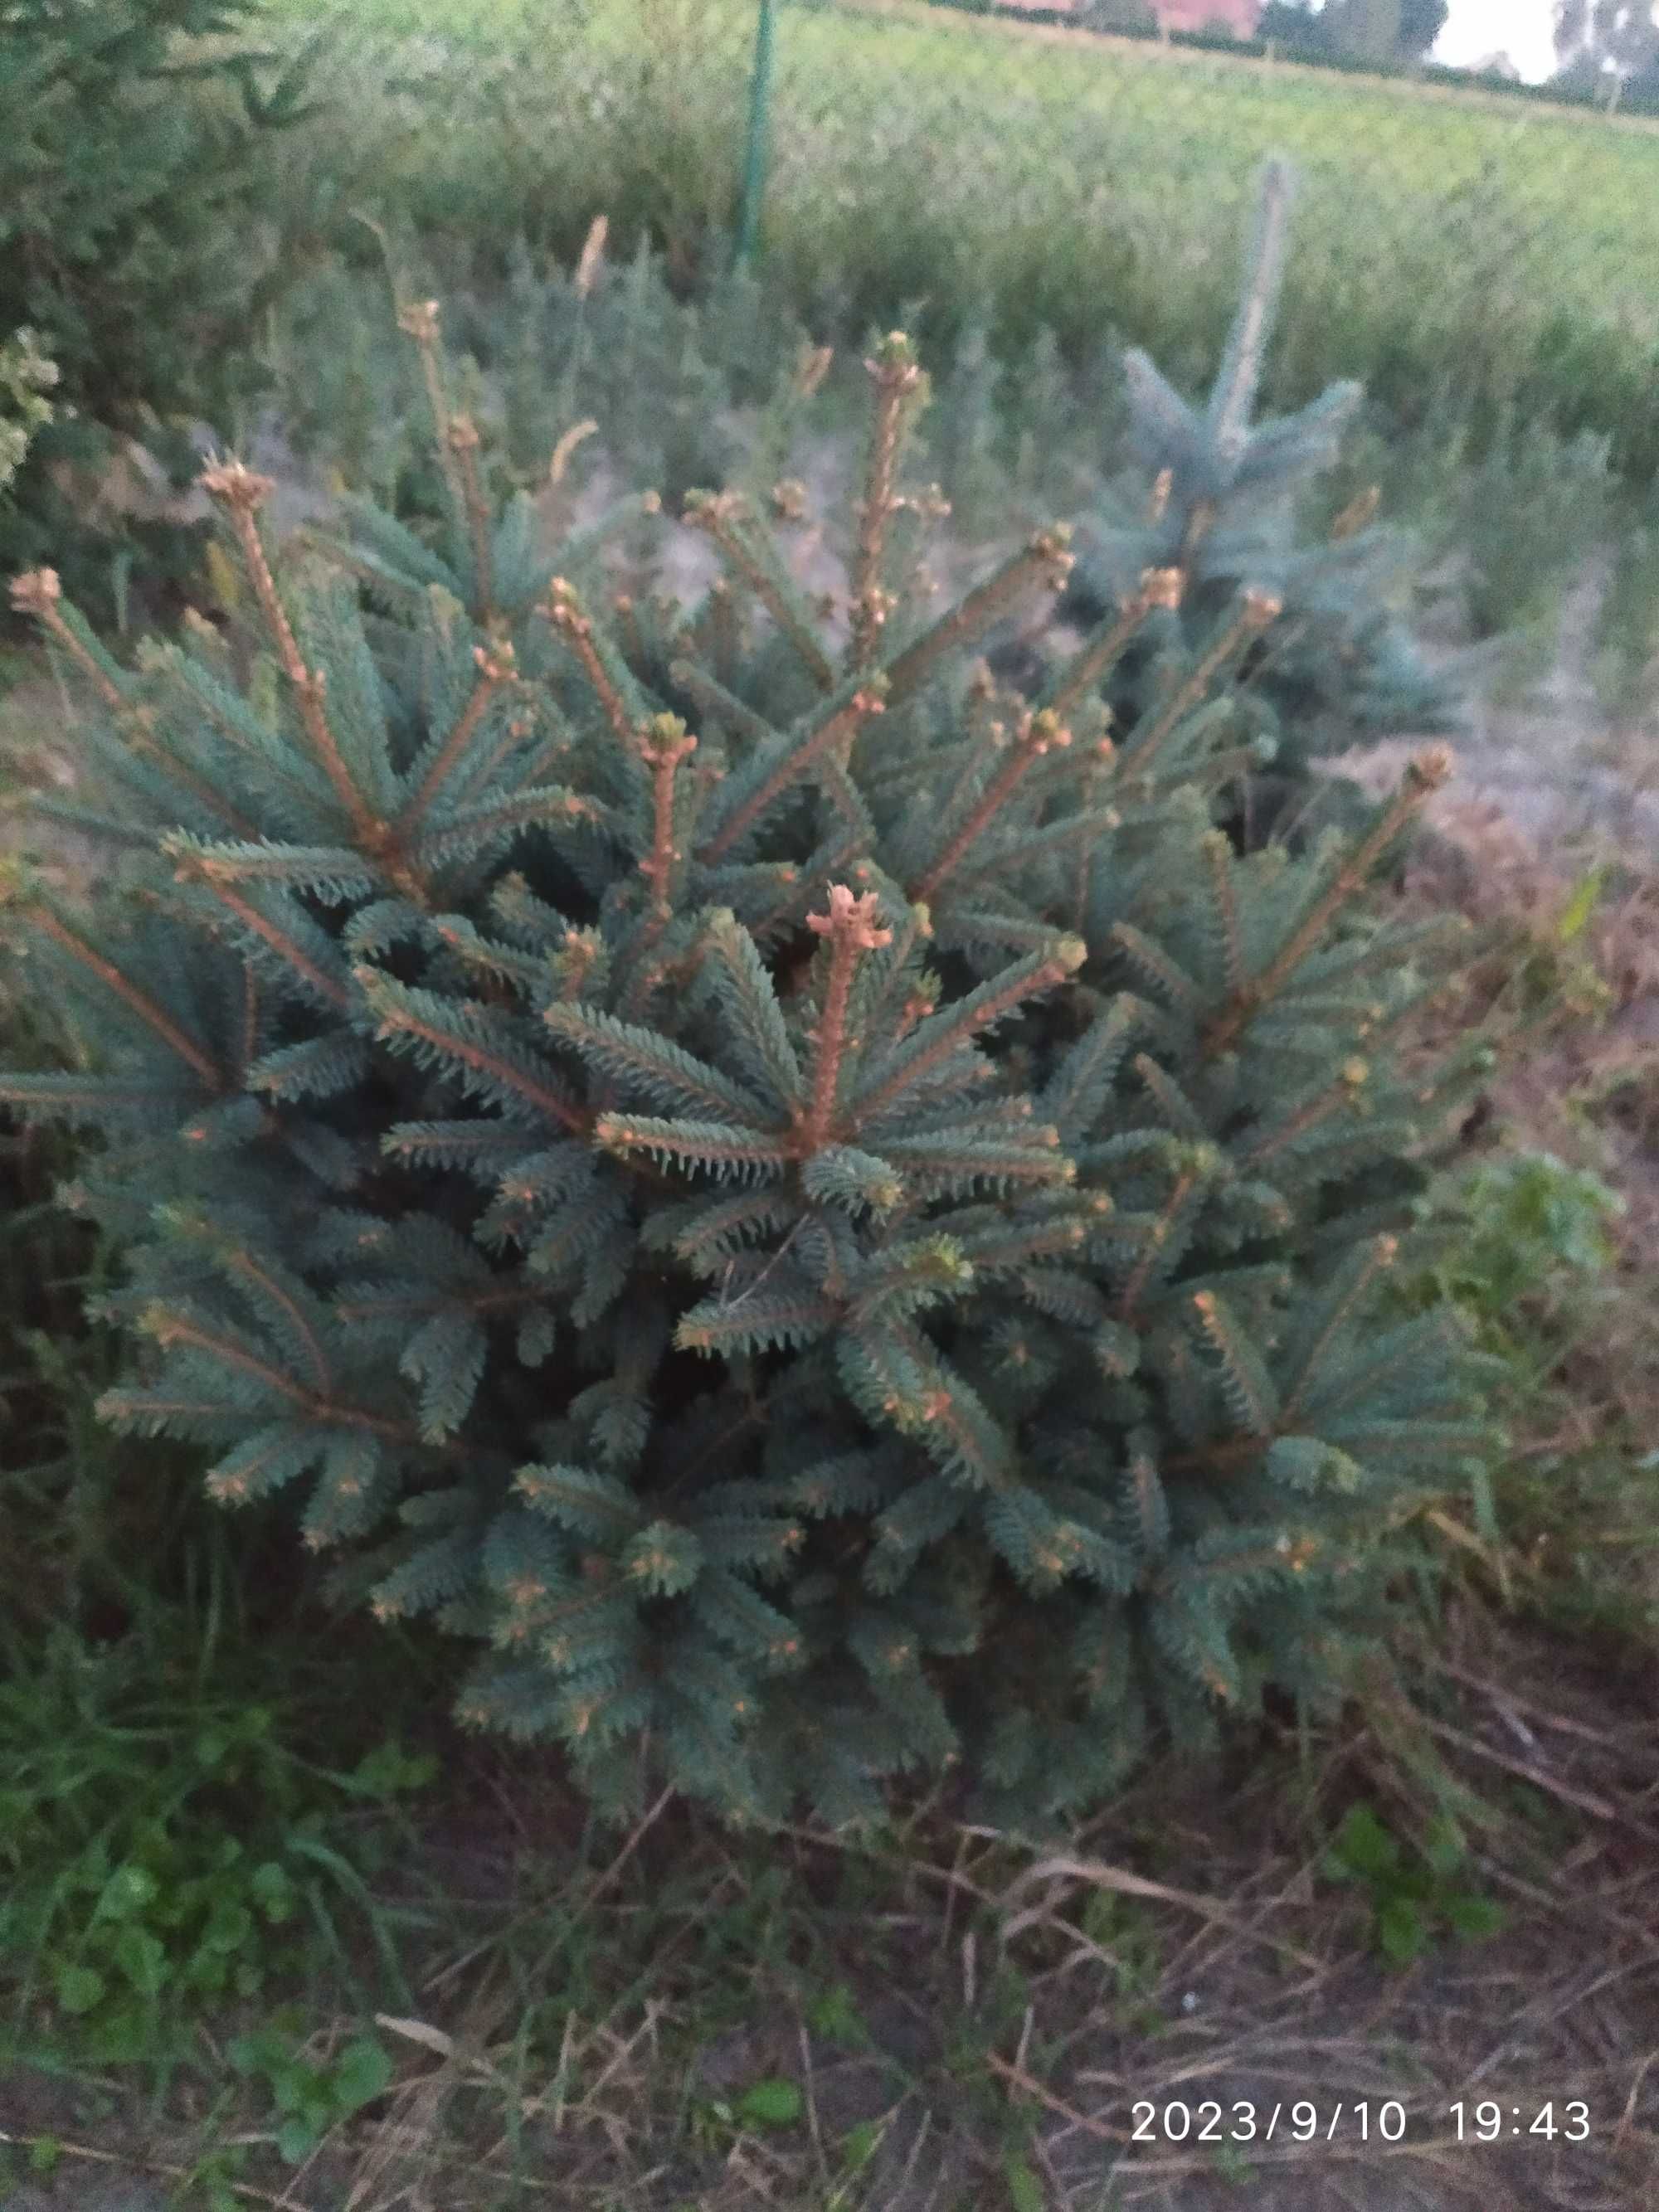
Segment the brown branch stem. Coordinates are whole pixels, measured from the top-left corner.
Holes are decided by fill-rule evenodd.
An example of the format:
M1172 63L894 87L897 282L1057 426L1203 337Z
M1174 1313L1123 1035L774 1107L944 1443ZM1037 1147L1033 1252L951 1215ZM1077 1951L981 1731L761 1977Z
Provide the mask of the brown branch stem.
M1048 754L1051 749L1069 748L1073 736L1051 709L1034 715L1026 714L1002 764L964 823L907 895L913 904L930 904L935 891L998 815L1035 761Z
M441 750L422 778L420 787L407 800L393 825L392 836L401 843L406 843L416 831L440 785L465 751L501 684L514 674L511 645L504 645L491 651L475 647L474 659L480 673L471 696Z
M780 761L761 787L735 811L698 854L705 865L716 865L783 790L803 776L827 753L836 757L843 741L850 741L863 720L885 710L879 689L860 690L852 699Z
M921 382L921 372L910 356L908 343L902 333L894 332L864 365L877 386L876 408L864 495L860 505L851 601L850 667L854 673L867 673L874 665L891 601L881 585L881 567L888 521L893 511L896 469L903 425L904 403Z
M1062 939L1054 956L1026 975L1016 975L967 1018L966 1027L984 1028L1029 997L1066 981L1087 957L1086 946L1079 939ZM860 1118L866 1121L899 1093L927 1074L962 1042L965 1021L960 1018L950 1023L927 1049L901 1067L860 1101Z
M1142 774L1175 728L1192 709L1206 699L1218 675L1248 642L1267 628L1281 611L1281 603L1269 594L1246 590L1237 615L1208 648L1144 732L1137 731L1122 759L1126 773Z
M567 638L602 704L615 735L625 744L632 741L633 731L628 712L593 643L593 623L582 611L571 585L562 577L553 578L548 603L538 610L555 629Z
M29 917L34 925L60 945L126 1003L211 1090L222 1093L227 1087L226 1078L210 1058L142 990L46 908L30 908Z
M811 1158L829 1141L847 1042L846 1019L852 984L860 953L891 943L893 932L876 927L877 901L873 893L856 898L848 886L831 886L828 915L808 915L808 927L830 939L830 964L820 1018L812 1033L815 1059L810 1104L797 1118L797 1146L801 1158Z
M1065 550L1071 531L1063 524L1038 535L901 653L887 666L888 699L896 705L911 694L929 666L965 639L979 635L1037 578L1059 591L1069 574L1074 557Z
M325 678L322 671L307 668L280 597L258 526L257 512L274 487L271 479L254 474L235 461L205 469L198 480L203 489L225 506L260 609L275 641L283 670L295 692L311 748L349 817L363 849L384 858L386 825L378 823L349 773L325 712Z
M476 426L467 416L455 417L447 427L447 442L456 459L461 485L463 504L473 548L478 619L487 629L493 618L493 581L489 513L479 477L477 458L481 438Z
M576 1134L586 1134L590 1119L582 1110L480 1046L430 1027L409 1012L390 1007L381 1012L377 1034L383 1037L398 1030L422 1040L435 1050L501 1082Z
M1453 756L1448 745L1427 747L1408 764L1404 781L1389 805L1356 847L1318 901L1261 974L1233 995L1223 1012L1206 1030L1200 1047L1206 1058L1230 1049L1254 1013L1271 999L1318 941L1336 913L1364 885L1376 859L1452 771Z
M398 1423L359 1408L335 1404L321 1395L308 1389L242 1348L214 1336L205 1329L158 1305L149 1309L143 1321L143 1328L164 1348L184 1344L260 1381L321 1423L331 1423L359 1428L404 1444L417 1444L422 1441L416 1432Z
M1183 577L1178 568L1147 569L1134 595L1121 605L1116 620L1093 642L1085 644L1057 676L1053 691L1040 701L1064 719L1115 662L1156 608L1173 610L1180 605Z
M222 794L202 779L158 734L154 710L129 699L64 617L60 605L61 592L56 572L47 568L17 578L12 587L13 604L21 611L32 614L93 684L111 714L130 732L134 751L160 757L167 770L197 801L243 837L252 842L259 835L257 828Z
M278 927L234 891L210 860L197 864L182 866L174 872L178 880L193 874L204 882L214 896L246 927L289 963L315 989L342 1011L349 1005L349 994L339 982L325 973Z
M788 638L821 690L831 691L837 682L835 669L811 631L799 620L784 592L738 534L736 526L742 503L738 494L691 495L687 499L684 518L691 526L702 528L711 537Z
M1158 1254L1167 1241L1170 1228L1198 1182L1197 1175L1190 1170L1179 1173L1157 1221L1148 1233L1146 1245L1120 1293L1116 1311L1120 1322L1131 1319Z

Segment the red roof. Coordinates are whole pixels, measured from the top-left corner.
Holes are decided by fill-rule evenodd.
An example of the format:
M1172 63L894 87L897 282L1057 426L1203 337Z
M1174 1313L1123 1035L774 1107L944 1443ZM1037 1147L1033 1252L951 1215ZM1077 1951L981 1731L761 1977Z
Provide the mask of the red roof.
M1245 40L1255 36L1265 0L1152 0L1156 12L1164 27L1172 31L1199 31L1218 22L1224 22L1236 37Z
M1175 32L1196 32L1223 22L1241 40L1255 37L1266 0L1150 0L1163 27ZM1017 9L1042 7L1069 11L1076 6L1078 0L1000 0L1002 6Z

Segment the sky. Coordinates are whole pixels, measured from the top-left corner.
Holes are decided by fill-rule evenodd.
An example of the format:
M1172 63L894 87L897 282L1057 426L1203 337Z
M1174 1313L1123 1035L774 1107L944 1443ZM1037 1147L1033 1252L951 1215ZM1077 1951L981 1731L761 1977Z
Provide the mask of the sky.
M1447 24L1435 48L1434 58L1454 66L1462 66L1500 51L1506 51L1523 76L1534 81L1552 74L1553 62L1552 0L1451 0Z

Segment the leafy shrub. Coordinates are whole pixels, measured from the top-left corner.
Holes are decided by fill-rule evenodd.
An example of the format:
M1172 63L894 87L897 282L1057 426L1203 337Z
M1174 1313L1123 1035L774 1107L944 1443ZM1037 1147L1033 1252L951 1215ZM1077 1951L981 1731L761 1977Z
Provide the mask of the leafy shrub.
M25 330L0 348L0 398L5 403L0 411L0 490L3 490L21 466L33 435L52 418L52 405L45 395L58 383L58 367L40 352L34 332Z
M1486 1447L1476 1364L1446 1314L1378 1317L1436 1130L1483 1062L1473 1043L1428 1066L1398 1042L1441 979L1434 936L1369 905L1362 887L1449 763L1431 748L1353 844L1238 856L1210 817L1247 760L1227 674L1275 615L1255 592L1168 656L1170 694L1115 747L1095 691L1188 577L1172 567L1143 575L1028 710L965 656L1024 592L1065 585L1064 532L1041 532L957 607L936 614L917 558L932 506L896 489L905 437L927 388L902 337L878 348L866 481L852 516L847 629L795 588L782 547L730 493L686 503L729 571L695 610L626 601L601 625L602 535L544 544L528 495L491 512L471 422L450 404L430 306L407 313L432 389L447 511L428 539L359 501L341 544L274 565L258 518L270 486L236 462L208 470L252 619L112 658L44 571L14 586L80 702L81 783L42 813L106 843L112 859L92 913L19 868L11 891L37 984L75 1011L80 1064L0 1081L0 1101L106 1133L64 1198L129 1243L131 1275L97 1309L131 1333L131 1376L101 1401L114 1425L211 1443L210 1494L244 1504L310 1476L305 1540L344 1550L337 1589L386 1619L423 1613L487 1648L457 1707L465 1722L562 1741L584 1785L614 1814L665 1779L739 1816L777 1819L801 1796L836 1820L876 1813L885 1777L957 1763L988 1808L1037 1812L1098 1793L1164 1734L1197 1747L1272 1680L1319 1700L1340 1686L1344 1653L1377 1632L1416 1504L1465 1478Z
M368 1713L338 1696L340 1639L286 1565L269 1515L232 1522L201 1498L198 1467L186 1447L121 1443L93 1414L98 1387L119 1371L108 1332L79 1328L77 1289L110 1280L116 1268L93 1227L40 1201L74 1156L62 1133L5 1131L0 1146L0 2006L6 2045L46 2063L173 2063L193 2044L201 2013L226 2000L246 1999L300 1971L313 1930L335 1940L360 1911L385 1936L362 1879L381 1868L398 1800L430 1778L431 1760L410 1756L386 1732L427 1717L417 1672L378 1640ZM11 1051L46 1065L49 1033L33 1007L5 1012Z
M193 1681L176 1649L163 1675L154 1672L158 1646L149 1636L96 1645L64 1626L24 1651L8 1638L9 1674L0 1694L0 1984L21 2034L100 2063L166 2058L188 2044L193 2014L217 1998L252 1996L297 1962L293 1937L311 1917L356 1899L374 1839L348 1832L347 1820L430 1779L431 1765L386 1743L341 1772L317 1762L314 1718L290 1709L291 1690L263 1705L237 1687Z
M1513 1346L1512 1329L1521 1302L1569 1278L1591 1279L1607 1273L1616 1258L1607 1225L1625 1212L1624 1201L1598 1175L1571 1167L1547 1151L1505 1154L1462 1169L1426 1195L1419 1208L1425 1222L1449 1218L1459 1224L1455 1239L1414 1285L1401 1284L1402 1294L1425 1303L1450 1300L1469 1313L1496 1351Z
M297 2166L309 2159L329 2130L381 2096L391 2085L395 2068L383 2044L373 2035L357 2035L325 2061L313 2061L279 2022L233 2039L227 2054L236 2072L265 2082L278 2118L275 2142L280 2157Z
M1432 1820L1419 1850L1411 1850L1381 1820L1372 1807L1362 1802L1351 1807L1321 1863L1327 1880L1362 1887L1371 1906L1376 1947L1392 1966L1413 1964L1443 1931L1466 1940L1492 1936L1504 1926L1504 1911L1497 1900L1467 1885L1467 1847L1455 1823L1443 1816Z
M297 239L284 233L267 142L307 113L302 94L315 40L261 85L272 58L229 40L258 9L254 0L15 0L5 13L6 69L0 75L0 337L27 325L59 372L59 410L0 507L0 561L10 566L52 550L66 568L87 562L100 578L107 574L110 538L88 524L62 480L65 467L95 476L109 465L117 436L222 408L251 375L250 329L292 269ZM163 527L132 523L129 535L163 566L183 556ZM176 438L161 440L164 461L190 453Z
M1640 1664L1653 1642L1654 1458L1650 1450L1654 1378L1645 1287L1631 1275L1617 1228L1626 1201L1601 1177L1540 1150L1498 1153L1446 1171L1419 1201L1419 1263L1396 1279L1393 1294L1402 1311L1453 1306L1466 1316L1481 1350L1502 1364L1494 1400L1517 1447L1469 1486L1474 1530L1486 1548L1481 1563L1505 1599L1556 1625L1601 1638L1608 1655L1634 1651Z

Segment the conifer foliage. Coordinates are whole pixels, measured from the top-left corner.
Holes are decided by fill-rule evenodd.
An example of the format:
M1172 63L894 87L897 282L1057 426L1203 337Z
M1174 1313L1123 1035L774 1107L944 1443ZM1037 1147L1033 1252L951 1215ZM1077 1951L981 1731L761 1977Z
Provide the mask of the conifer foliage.
M903 445L927 386L902 336L874 349L869 466L853 518L845 610L805 601L783 550L800 489L780 484L775 531L730 493L687 503L729 572L690 613L662 600L605 605L599 538L542 546L527 494L495 512L479 484L477 430L452 411L430 306L404 317L427 366L449 511L430 543L364 504L336 543L275 556L260 522L269 485L234 460L206 471L242 599L228 629L196 620L123 665L40 569L14 584L77 701L78 785L40 804L110 854L96 899L72 904L37 869L13 869L8 932L85 1046L59 1073L0 1077L0 1103L103 1133L64 1199L123 1240L128 1275L105 1304L134 1348L106 1419L210 1446L209 1491L228 1505L287 1490L311 1546L340 1547L339 1590L384 1618L428 1614L478 1649L457 1709L467 1722L562 1744L597 1804L619 1816L669 1783L743 1819L871 1814L890 1777L955 1765L986 1809L1027 1816L1098 1796L1153 1741L1198 1742L1273 1682L1319 1694L1378 1619L1424 1500L1460 1482L1486 1440L1471 1358L1439 1314L1392 1317L1379 1298L1424 1172L1415 1158L1475 1063L1402 1061L1396 1040L1439 975L1431 941L1366 905L1361 884L1449 764L1431 748L1356 842L1239 857L1212 816L1240 763L1228 680L1277 610L1250 589L1221 612L1121 747L1098 698L1103 678L1191 581L1176 563L1138 576L1032 706L1000 692L972 648L1021 598L1066 583L1065 533L1046 531L943 615L915 556L936 501L899 489ZM636 532L649 495L606 520Z
M1295 194L1289 165L1275 159L1264 166L1235 319L1210 392L1201 406L1188 403L1142 350L1123 358L1129 408L1127 465L1077 525L1078 566L1054 611L1062 622L1087 629L1127 594L1147 568L1176 567L1185 580L1180 603L1164 610L1113 666L1105 695L1123 732L1158 698L1170 654L1188 658L1245 587L1273 593L1278 612L1252 641L1233 690L1239 736L1261 738L1266 762L1237 789L1227 817L1237 842L1250 843L1360 813L1352 788L1310 774L1311 760L1384 735L1455 735L1463 715L1456 676L1429 667L1398 607L1417 557L1409 539L1377 520L1374 487L1344 508L1326 536L1310 535L1304 512L1309 490L1332 468L1364 394L1358 383L1337 383L1296 414L1258 420L1259 393L1285 277ZM1011 640L992 653L993 663L1025 684L1042 651Z
M50 552L103 592L117 547L160 575L186 567L192 545L182 526L87 517L87 501L58 481L64 466L99 481L118 450L117 440L137 433L169 472L194 460L185 428L192 413L219 411L261 380L250 335L302 265L325 213L322 197L289 175L279 193L267 147L315 112L308 87L328 33L313 34L290 59L248 43L263 9L257 0L5 0L0 35L0 336L29 331L56 371L54 407L20 474L0 489L0 562L7 566Z

